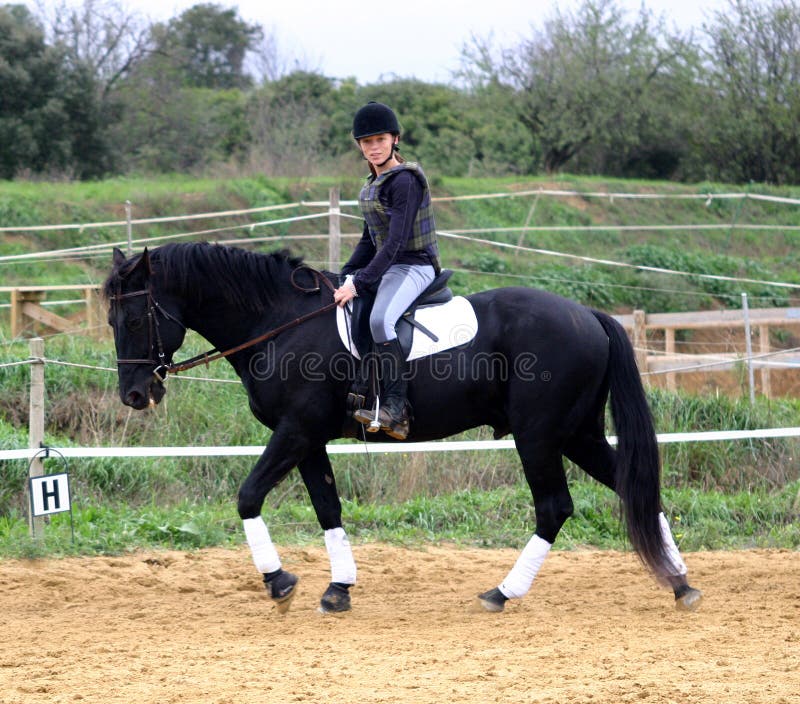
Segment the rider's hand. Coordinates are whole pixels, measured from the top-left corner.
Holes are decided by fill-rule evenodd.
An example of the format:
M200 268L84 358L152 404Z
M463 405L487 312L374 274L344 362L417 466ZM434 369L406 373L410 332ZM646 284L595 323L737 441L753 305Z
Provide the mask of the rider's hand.
M352 283L348 280L340 287L334 291L334 301L341 307L345 306L347 303L357 296L355 288Z

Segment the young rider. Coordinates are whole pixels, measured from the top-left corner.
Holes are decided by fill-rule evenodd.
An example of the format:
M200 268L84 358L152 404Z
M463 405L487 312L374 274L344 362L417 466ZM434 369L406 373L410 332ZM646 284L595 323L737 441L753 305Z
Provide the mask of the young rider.
M404 312L440 271L439 257L429 185L419 164L407 162L397 153L400 133L399 123L394 112L386 105L372 101L355 113L352 135L372 172L359 194L359 202L365 224L362 236L349 260L341 270L346 282L334 292L334 299L342 306L365 291L377 291L370 319L370 327L380 365L382 390L377 421L384 432L397 439L405 439L408 435L410 414L407 393L406 365L394 327ZM362 408L353 415L360 422L368 425L375 420L375 411Z

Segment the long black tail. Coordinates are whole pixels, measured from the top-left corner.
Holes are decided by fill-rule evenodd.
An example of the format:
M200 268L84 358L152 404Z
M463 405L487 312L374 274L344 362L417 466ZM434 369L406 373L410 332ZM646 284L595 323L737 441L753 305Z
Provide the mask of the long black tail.
M653 421L638 371L633 348L622 326L610 316L598 311L592 311L609 337L610 352L607 372L610 390L611 411L618 439L616 477L616 489L621 499L629 538L633 547L643 562L651 568L657 578L662 580L668 576L670 562L667 557L659 523L658 515L661 510L660 485L660 461Z

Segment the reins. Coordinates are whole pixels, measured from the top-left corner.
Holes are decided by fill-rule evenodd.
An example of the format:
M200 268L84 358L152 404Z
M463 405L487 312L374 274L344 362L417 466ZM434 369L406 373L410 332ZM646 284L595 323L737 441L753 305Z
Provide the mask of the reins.
M155 331L159 360L149 359L117 359L117 364L144 364L151 363L156 365L153 374L163 382L168 374L182 372L226 357L275 337L284 332L300 325L335 308L338 304L334 301L234 347L221 351L215 348L179 363L167 362L164 353L157 316L159 312L166 318L175 322L185 328L183 323L160 306L153 296L149 283L147 288L134 292L114 294L109 298L113 301L143 295L148 295L149 346L152 351L152 333ZM322 273L308 266L303 265L292 270L290 281L296 290L309 294L321 292L321 281L333 292L336 288ZM304 288L295 282L295 274L300 270L307 270L313 274L315 286L311 288ZM163 375L159 373L163 369Z
M231 355L277 336L282 333L329 311L335 308L339 304L333 302L284 324L235 347L222 351L215 348L178 364L170 364L167 373L176 373L188 370L201 365L207 365L211 362ZM321 292L320 280L333 292L335 288L327 278L320 271L304 265L291 270L290 281L293 287L297 290L309 294ZM312 288L303 288L295 282L295 274L300 270L306 270L313 274L316 285Z
M265 333L244 343L221 352L215 348L177 364L171 364L166 368L167 373L175 373L185 371L203 364L207 365L211 362L223 358L272 338L289 329L296 327L309 320L333 309L339 304L333 302Z

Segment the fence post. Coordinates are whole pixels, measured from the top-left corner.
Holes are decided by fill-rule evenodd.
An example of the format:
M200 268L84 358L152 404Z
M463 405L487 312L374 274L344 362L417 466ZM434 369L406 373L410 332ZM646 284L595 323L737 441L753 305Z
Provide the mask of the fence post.
M341 236L340 209L340 193L338 188L334 187L329 190L329 238L328 269L332 272L338 272L340 268Z
M672 364L671 356L675 353L675 328L665 328L664 332L665 336L665 354L670 360L670 364ZM675 391L677 387L675 372L668 372L666 375L666 388L670 391Z
M523 227L518 239L517 246L520 247L523 245L527 229L529 227L538 204L542 189L540 188L537 192L532 204L530 208Z
M107 335L105 321L105 313L101 298L99 294L99 290L95 288L86 288L84 291L84 298L86 310L87 334L96 339L101 339Z
M127 233L127 256L131 257L133 253L132 240L132 205L130 200L126 200L125 204L126 220L127 225L126 229Z
M745 331L745 336L747 363L748 375L749 395L751 406L755 403L754 377L752 352L751 328L747 295L744 291L742 294L742 307L744 319Z
M31 311L27 304L33 304L34 307L38 307L45 296L44 291L28 290L20 290L16 289L11 291L11 332L12 338L17 338L28 334L36 336L37 319L31 316Z
M23 302L22 293L18 290L14 288L11 292L11 337L14 339L21 336L24 328L22 309Z
M761 369L761 379L762 393L766 398L771 398L771 387L770 370L767 359L764 359L764 365ZM760 353L765 355L770 353L769 329L768 325L763 324L759 326L759 349Z
M31 339L29 345L30 355L33 360L31 368L29 420L29 448L39 450L44 440L44 407L45 389L44 378L45 374L44 351L44 339L36 337ZM28 497L29 529L32 535L43 537L44 517L33 518L29 493L29 483L26 478L26 493ZM29 476L34 477L44 475L43 459L37 456L31 463Z
M633 310L633 337L632 342L634 349L637 364L640 374L644 374L648 371L647 352L646 321L646 315L644 310ZM648 376L643 378L647 380Z

